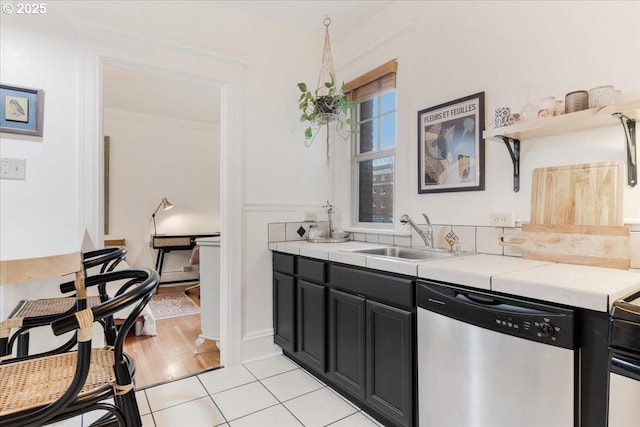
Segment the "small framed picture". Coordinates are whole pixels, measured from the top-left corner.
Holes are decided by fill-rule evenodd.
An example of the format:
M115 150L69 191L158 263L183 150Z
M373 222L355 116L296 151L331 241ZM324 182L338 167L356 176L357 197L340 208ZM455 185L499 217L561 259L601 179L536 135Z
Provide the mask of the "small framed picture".
M418 112L418 193L469 191L484 190L484 140L482 136L485 121L484 114L484 92L472 95L422 110Z
M43 90L0 84L0 132L37 136L43 136L43 110L44 94Z

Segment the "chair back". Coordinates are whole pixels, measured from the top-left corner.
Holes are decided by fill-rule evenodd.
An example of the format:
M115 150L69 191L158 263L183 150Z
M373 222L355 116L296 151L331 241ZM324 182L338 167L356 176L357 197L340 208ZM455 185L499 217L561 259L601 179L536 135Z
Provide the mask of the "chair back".
M113 367L118 382L123 376L126 384L131 383L129 372L129 361L123 353L124 337L134 323L136 318L153 295L159 283L159 276L154 270L143 268L132 268L132 269L109 272L82 279L87 287L114 281L126 280L125 284L120 288L114 297L96 306L59 318L51 323L52 332L57 336L77 329L77 355L73 380L60 397L44 406L38 406L13 412L0 410L0 427L41 425L52 420L64 419L86 410L92 410L97 401L104 399L104 390L93 395L85 391L79 400L78 396L86 382L91 364L91 339L93 331L93 322L102 320L127 307L134 306L129 316L119 331L115 346ZM21 358L14 358L0 363L9 369L11 365L19 367L40 362L48 358L55 358L56 354L46 356L29 356ZM129 411L120 411L120 417L130 416L124 412L136 412L137 407L130 405ZM132 389L128 396L135 403ZM119 401L124 396L113 396ZM7 393L11 390L0 390L0 393ZM113 390L111 386L106 390ZM139 413L135 418L139 419Z

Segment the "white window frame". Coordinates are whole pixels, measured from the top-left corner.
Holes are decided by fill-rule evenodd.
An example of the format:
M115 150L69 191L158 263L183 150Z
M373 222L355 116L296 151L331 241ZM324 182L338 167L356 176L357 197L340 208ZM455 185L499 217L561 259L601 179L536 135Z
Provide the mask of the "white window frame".
M398 142L398 112L397 87L374 93L378 98L392 90L396 92L396 105L393 111L395 115L395 125L394 146L366 153L358 154L359 138L359 134L353 135L352 140L351 166L352 188L352 223L355 228L368 229L393 230L395 227L396 197L397 189L395 188L397 179L396 168L397 163L396 150ZM392 221L389 223L359 222L359 197L360 191L359 184L358 163L379 158L389 157L393 155L393 182L394 186L393 209ZM356 106L352 112L352 115L359 119ZM373 99L373 96L359 101L364 102ZM386 114L376 116L378 119ZM380 133L378 130L377 134L379 137ZM357 121L358 126L360 121Z

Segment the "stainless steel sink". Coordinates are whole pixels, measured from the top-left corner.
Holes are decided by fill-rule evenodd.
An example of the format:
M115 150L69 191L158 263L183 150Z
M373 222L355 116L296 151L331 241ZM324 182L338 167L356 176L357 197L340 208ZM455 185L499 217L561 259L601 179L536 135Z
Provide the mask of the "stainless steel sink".
M381 247L383 248L378 248L355 250L351 251L351 252L391 258L410 260L424 260L444 258L456 256L451 252L440 249L420 249L400 247Z

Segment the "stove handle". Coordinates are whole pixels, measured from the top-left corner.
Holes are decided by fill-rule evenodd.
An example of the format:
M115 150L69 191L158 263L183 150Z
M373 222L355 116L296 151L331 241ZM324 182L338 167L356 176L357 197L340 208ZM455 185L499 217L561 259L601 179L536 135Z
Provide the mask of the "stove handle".
M640 382L640 355L636 358L628 357L615 353L610 357L610 371L636 380Z

